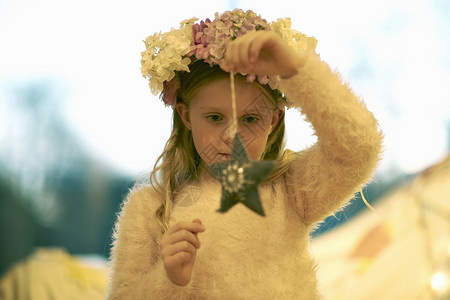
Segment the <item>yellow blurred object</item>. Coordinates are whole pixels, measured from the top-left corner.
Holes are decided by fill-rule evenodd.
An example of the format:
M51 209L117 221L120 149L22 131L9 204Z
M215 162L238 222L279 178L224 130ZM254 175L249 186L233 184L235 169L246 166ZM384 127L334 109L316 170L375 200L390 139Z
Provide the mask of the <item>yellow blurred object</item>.
M374 260L371 258L363 258L362 260L361 258L357 267L356 271L358 274L362 274L366 272L371 266L372 265Z
M9 300L34 300L57 299L84 299L89 300L104 299L106 294L106 285L107 281L106 268L99 268L88 266L81 260L69 254L65 251L61 249L41 249L36 250L30 257L12 267L0 280L0 299Z
M335 300L345 299L350 300L433 300L450 299L450 257L449 253L450 237L450 154L441 162L425 170L403 185L392 191L376 203L374 209L361 214L339 228L319 236L312 241L312 250L318 262L318 279L324 299Z

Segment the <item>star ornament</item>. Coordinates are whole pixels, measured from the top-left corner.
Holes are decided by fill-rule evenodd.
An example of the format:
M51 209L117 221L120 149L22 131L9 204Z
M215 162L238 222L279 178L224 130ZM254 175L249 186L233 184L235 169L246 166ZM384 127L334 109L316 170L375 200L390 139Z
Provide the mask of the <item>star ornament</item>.
M209 168L214 177L222 184L222 193L221 206L218 212L225 213L232 207L239 202L245 205L259 215L265 216L258 192L258 186L270 173L275 166L275 162L271 161L252 161L249 157L246 149L241 137L237 134L235 138L231 155L229 160L209 165Z

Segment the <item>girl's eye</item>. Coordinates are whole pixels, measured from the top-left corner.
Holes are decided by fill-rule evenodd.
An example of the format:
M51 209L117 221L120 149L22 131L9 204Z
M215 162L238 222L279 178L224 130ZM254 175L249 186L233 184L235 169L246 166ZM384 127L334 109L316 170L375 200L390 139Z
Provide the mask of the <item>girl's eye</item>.
M208 118L208 119L214 122L220 121L224 119L220 116L218 115L210 115L206 117Z
M255 123L260 120L259 119L259 118L255 116L245 116L243 119L244 122L247 123L251 123L249 124Z

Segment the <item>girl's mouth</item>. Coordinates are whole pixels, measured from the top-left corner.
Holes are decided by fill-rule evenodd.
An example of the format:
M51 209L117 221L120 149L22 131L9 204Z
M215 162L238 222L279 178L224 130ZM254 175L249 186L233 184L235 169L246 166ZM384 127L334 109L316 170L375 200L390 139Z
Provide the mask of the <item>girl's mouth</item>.
M226 153L219 153L219 155L222 159L227 160L230 158L230 154Z

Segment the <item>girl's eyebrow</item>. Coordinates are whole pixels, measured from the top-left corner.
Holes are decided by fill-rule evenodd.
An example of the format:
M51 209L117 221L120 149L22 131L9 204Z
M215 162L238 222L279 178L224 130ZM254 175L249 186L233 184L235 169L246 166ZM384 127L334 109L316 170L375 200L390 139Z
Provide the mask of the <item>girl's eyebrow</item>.
M255 115L259 115L257 116L261 115L258 111L254 110L256 111L245 111L240 115L242 116Z
M203 111L223 111L224 109L223 107L211 105L209 104L205 104L204 106L200 105L198 108ZM231 107L231 104L230 105Z
M243 113L246 114L265 115L266 115L270 112L272 112L276 109L263 105L258 105L260 106L247 107L244 111Z
M204 113L219 113L221 110L216 107L212 107L207 106L203 107L199 107L199 110Z

